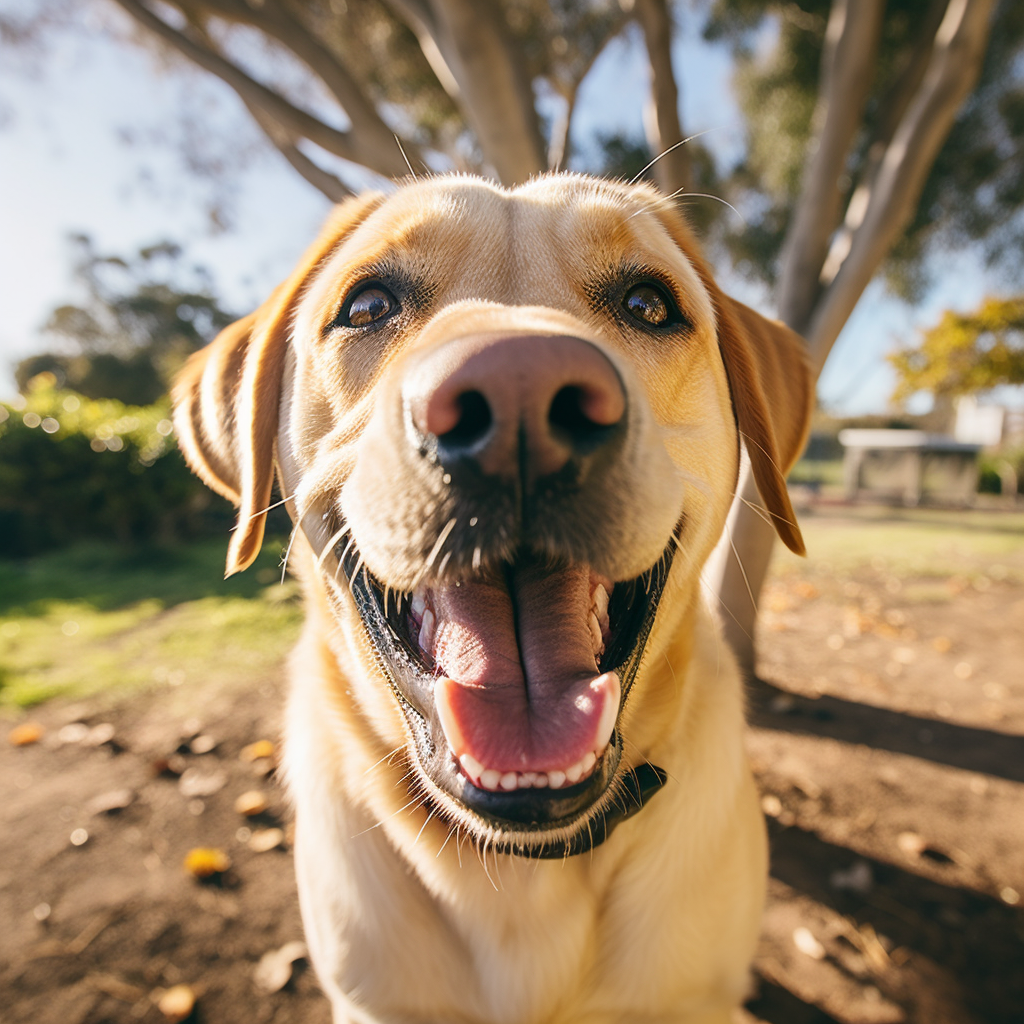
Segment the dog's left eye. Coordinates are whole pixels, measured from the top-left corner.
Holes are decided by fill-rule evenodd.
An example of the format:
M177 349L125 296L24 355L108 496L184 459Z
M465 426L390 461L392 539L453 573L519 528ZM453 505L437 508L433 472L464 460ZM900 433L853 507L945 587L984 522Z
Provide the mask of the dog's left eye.
M647 326L656 327L664 327L680 320L674 304L660 289L651 284L643 283L635 286L627 292L623 300L623 307L635 319Z
M376 285L362 290L345 305L341 319L350 327L363 327L381 321L391 315L398 307L397 301L389 291L381 286Z

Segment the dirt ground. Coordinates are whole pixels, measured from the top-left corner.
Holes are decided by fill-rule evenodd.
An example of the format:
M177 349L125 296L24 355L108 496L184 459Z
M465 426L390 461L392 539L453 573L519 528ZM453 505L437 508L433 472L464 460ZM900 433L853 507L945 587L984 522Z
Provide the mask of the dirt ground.
M772 879L748 1020L773 1024L1008 1024L1024 1018L1024 583L1001 572L942 579L892 574L884 564L867 564L847 573L818 565L776 576L764 593L761 680L751 690L750 749L772 835ZM276 738L282 698L273 672L242 690L207 693L200 684L154 689L125 701L50 702L27 716L46 728L39 743L0 748L0 922L0 1020L5 1024L82 1024L166 1020L157 1004L165 989L187 983L198 997L192 1020L209 1024L329 1024L328 1007L302 958L275 979L260 957L302 938L288 840L288 812L268 759L250 760L249 743ZM186 853L196 847L220 847L232 862L219 880L200 882L182 870ZM248 819L234 808L239 797L255 789L266 795L267 809Z

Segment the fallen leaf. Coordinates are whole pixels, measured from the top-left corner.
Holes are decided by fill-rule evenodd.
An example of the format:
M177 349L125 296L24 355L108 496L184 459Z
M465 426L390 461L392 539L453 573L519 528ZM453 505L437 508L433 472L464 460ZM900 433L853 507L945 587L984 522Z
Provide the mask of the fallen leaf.
M73 722L65 725L58 732L57 737L62 744L70 744L82 742L89 734L89 726L82 722Z
M8 739L11 744L18 747L31 745L39 741L45 733L45 729L41 724L34 722L25 722L13 728L8 735Z
M231 867L231 859L226 852L218 848L194 848L186 855L183 866L186 872L199 879L208 878L226 871Z
M189 745L191 752L198 755L209 753L215 749L218 744L216 738L208 734L201 734L193 739Z
M291 978L294 962L309 955L306 945L303 941L292 941L276 950L269 951L262 956L254 971L254 980L257 987L265 993L270 994L281 990Z
M262 813L268 808L268 801L266 796L262 791L252 790L244 793L237 798L234 804L235 812L247 817L251 817Z
M897 846L904 853L911 856L919 856L924 852L927 847L927 843L925 839L916 832L906 831L899 834L897 838Z
M271 741L263 739L250 744L242 748L239 755L241 760L246 761L254 761L261 758L272 758L275 753L275 746Z
M795 929L792 936L794 944L799 951L816 960L823 960L827 954L825 948L806 927L801 926Z
M196 998L194 990L186 984L178 984L164 991L157 1001L157 1007L167 1020L174 1022L183 1021L191 1015L195 1006Z
M252 833L247 842L248 848L258 853L267 852L278 847L283 843L285 836L283 829L274 827L258 830Z
M135 800L135 794L133 790L125 788L111 791L96 797L86 807L91 814L109 814L117 812L126 808Z
M154 759L151 763L151 771L155 776L166 775L164 774L179 776L186 770L187 763L184 757L179 754L175 753L165 757L161 757Z
M114 738L115 732L115 726L111 723L101 723L92 727L82 741L85 745L89 746L98 747L110 742Z
M221 771L206 772L196 767L189 767L180 775L178 786L182 795L189 798L212 796L227 784L227 775Z

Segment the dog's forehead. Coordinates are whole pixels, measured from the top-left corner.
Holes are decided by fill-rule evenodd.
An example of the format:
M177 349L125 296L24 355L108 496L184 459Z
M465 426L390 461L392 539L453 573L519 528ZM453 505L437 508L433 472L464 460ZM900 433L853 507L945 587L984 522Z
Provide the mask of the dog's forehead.
M448 285L460 293L505 302L541 301L552 288L590 280L594 275L631 262L671 272L692 295L704 293L696 272L657 216L658 204L664 202L653 189L573 175L547 175L512 190L479 179L451 176L411 183L395 191L340 244L324 271L329 278L384 264L399 267L443 290Z

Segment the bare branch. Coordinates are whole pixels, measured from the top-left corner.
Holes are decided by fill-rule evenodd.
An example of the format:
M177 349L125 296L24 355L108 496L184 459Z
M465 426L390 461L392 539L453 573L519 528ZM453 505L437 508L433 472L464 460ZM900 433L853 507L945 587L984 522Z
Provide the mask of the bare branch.
M828 286L811 322L808 338L815 367L820 370L840 330L876 271L913 214L929 172L961 106L979 78L992 23L995 0L951 0L936 35L932 58L918 94L912 101L883 158L875 182L856 189L847 210L848 254L831 253L825 267L835 267L834 275L823 282ZM843 244L843 236L838 236L833 247Z
M645 129L652 155L661 157L653 167L657 184L667 196L692 187L692 165L689 148L681 144L684 135L679 115L679 92L672 65L671 44L673 23L665 0L636 0L635 13L644 33L651 73L651 88L648 105L645 111Z
M447 52L442 51L438 25L427 3L422 0L386 0L397 16L416 36L424 56L444 90L452 99L458 101L461 94L459 82L448 61L457 60L457 54L453 53L451 47L447 47Z
M834 0L826 31L819 96L812 123L812 137L802 190L781 257L782 267L779 286L778 310L780 318L797 331L805 331L819 292L819 271L840 218L841 195L839 184L854 139L862 121L876 60L885 0Z
M351 125L348 135L358 161L386 176L400 177L406 172L405 162L395 141L395 133L384 121L360 85L333 53L316 38L314 34L281 4L264 2L261 6L251 6L220 0L220 7L225 17L252 25L280 43L306 64L320 79L342 107ZM418 160L420 153L413 142L404 139L405 150Z
M260 108L246 104L250 113L263 130L266 136L290 164L299 174L332 202L337 203L354 194L341 180L323 169L298 148L296 139L292 136Z
M139 0L115 0L128 14L155 33L195 63L220 78L233 88L246 103L260 107L276 121L298 135L306 138L338 156L358 162L359 157L354 148L349 134L330 127L306 111L294 106L278 94L254 80L234 64L184 33L174 28L157 16Z

